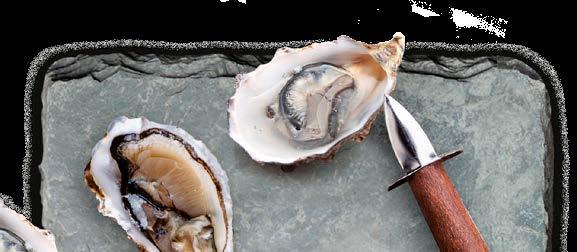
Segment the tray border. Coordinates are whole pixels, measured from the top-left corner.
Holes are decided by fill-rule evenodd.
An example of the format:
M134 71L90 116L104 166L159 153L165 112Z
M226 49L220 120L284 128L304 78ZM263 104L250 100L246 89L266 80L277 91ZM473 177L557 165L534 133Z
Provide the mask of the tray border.
M182 43L146 40L121 39L91 42L90 41L69 43L46 48L39 53L30 64L26 79L24 101L24 117L25 153L22 166L23 194L23 207L13 204L9 196L0 193L0 198L7 202L8 206L21 213L30 221L32 214L30 195L30 171L32 163L32 93L41 69L58 56L74 52L92 50L133 48L178 51L189 51L201 49L250 50L274 50L281 47L301 47L312 43L326 41L322 40L290 41L286 42L251 42L229 41L209 41ZM532 64L542 70L541 75L546 78L545 82L550 83L553 89L557 107L561 149L561 172L562 178L561 185L562 207L561 220L560 245L561 251L567 251L567 239L569 212L569 181L570 163L568 133L564 93L560 78L551 63L534 51L527 47L521 45L502 43L470 44L452 44L441 42L407 42L405 50L430 51L442 51L456 53L488 53L495 54L504 53Z

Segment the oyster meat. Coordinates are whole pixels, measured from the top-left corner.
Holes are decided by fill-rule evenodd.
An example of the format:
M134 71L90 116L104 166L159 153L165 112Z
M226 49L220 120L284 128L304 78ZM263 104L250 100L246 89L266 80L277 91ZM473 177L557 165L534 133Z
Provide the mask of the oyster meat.
M5 205L3 200L0 197L0 252L56 252L57 250L54 237L50 231L41 229L35 226L31 223L22 215L11 209Z
M312 44L306 47L296 49L288 48L279 48L269 63L261 65L251 73L238 76L238 85L235 93L229 101L229 135L248 152L255 161L266 163L292 164L313 159L326 159L331 157L342 144L349 139L363 140L368 133L378 110L382 107L384 95L392 92L396 84L396 71L401 61L404 50L404 36L397 32L390 41L374 44L367 44L342 36L334 41Z
M100 201L99 210L103 215L113 218L127 233L129 238L144 251L191 251L198 252L212 251L225 252L233 251L232 206L227 176L215 158L203 143L195 139L182 129L172 126L155 123L143 118L131 118L121 117L114 120L108 128L106 136L97 143L92 152L92 158L85 170L85 182Z

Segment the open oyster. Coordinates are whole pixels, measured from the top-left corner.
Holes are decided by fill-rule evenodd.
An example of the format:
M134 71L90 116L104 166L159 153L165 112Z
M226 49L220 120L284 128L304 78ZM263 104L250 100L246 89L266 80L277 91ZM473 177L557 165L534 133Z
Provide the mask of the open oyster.
M50 231L40 229L31 223L22 215L11 209L5 205L3 200L0 198L0 252L57 252L54 237Z
M131 118L121 117L114 120L108 128L106 136L97 143L92 152L92 158L85 170L85 182L100 201L99 210L103 215L113 218L127 233L130 239L136 243L142 251L203 251L233 251L232 208L227 176L215 158L203 143L196 140L181 128L155 123L143 118Z
M229 101L229 135L248 152L251 157L258 162L288 164L319 158L324 159L331 157L342 143L349 139L363 140L368 133L378 110L382 107L384 96L392 91L396 84L396 71L401 61L404 50L404 36L400 33L396 33L391 41L375 44L366 44L341 35L336 41L316 43L300 49L279 48L271 61L260 66L252 72L238 77L239 82L235 94Z

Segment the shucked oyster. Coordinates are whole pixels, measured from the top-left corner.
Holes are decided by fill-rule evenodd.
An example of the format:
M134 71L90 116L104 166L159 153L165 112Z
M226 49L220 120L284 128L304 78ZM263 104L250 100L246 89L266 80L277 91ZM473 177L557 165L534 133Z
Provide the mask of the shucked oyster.
M92 158L85 170L85 181L100 201L99 210L103 215L113 218L127 233L130 239L136 243L142 251L190 251L199 252L211 251L224 252L233 251L232 208L227 176L215 158L203 143L196 140L182 129L172 126L158 124L145 119L120 117L112 122L105 137L97 143L92 152Z
M384 96L392 91L396 84L396 71L401 61L404 50L404 36L400 33L396 33L391 41L375 44L366 44L341 35L336 41L317 43L300 49L280 48L269 63L260 66L252 72L238 77L239 81L235 94L229 101L229 135L248 152L253 159L260 162L271 163L290 164L314 158L329 158L345 140L353 138L360 141L366 136L378 110L382 107Z
M0 198L0 252L57 252L54 237L50 231L39 229L31 223L22 215L11 209L5 205L3 200Z

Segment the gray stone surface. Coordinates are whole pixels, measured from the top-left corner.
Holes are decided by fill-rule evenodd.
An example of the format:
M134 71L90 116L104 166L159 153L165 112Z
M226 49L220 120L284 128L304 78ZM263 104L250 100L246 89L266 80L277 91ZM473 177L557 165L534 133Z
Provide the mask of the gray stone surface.
M234 75L250 71L261 62L266 62L270 57L210 55L182 57L128 54L95 55L61 59L51 67L45 79L42 116L44 151L41 167L42 179L43 226L53 231L60 251L137 251L120 227L97 212L97 201L84 184L82 174L93 146L103 135L108 123L118 115L143 116L161 123L178 125L207 144L229 175L234 209L235 250L240 251L437 251L435 242L408 187L404 185L389 193L385 188L401 175L386 135L383 117L379 117L366 141L360 144L346 144L331 161L310 163L290 172L283 172L279 167L256 164L227 134L227 99L234 93ZM544 251L547 245L547 193L548 183L547 170L553 168L549 103L545 86L534 71L519 61L502 57L461 59L441 57L407 56L398 79L398 89L394 95L422 124L440 154L461 145L466 152L445 164L446 168L492 251Z

